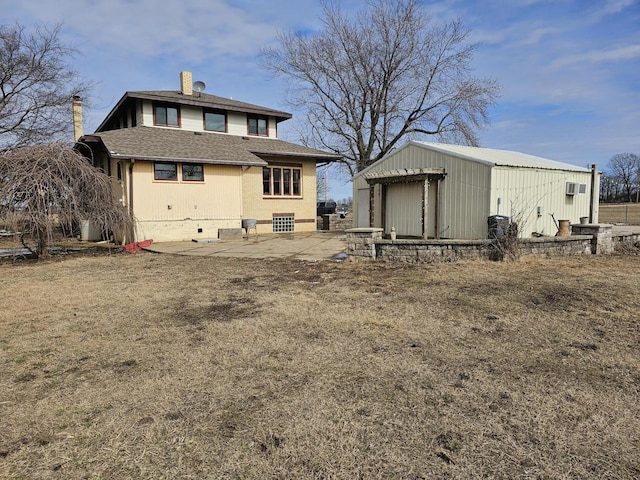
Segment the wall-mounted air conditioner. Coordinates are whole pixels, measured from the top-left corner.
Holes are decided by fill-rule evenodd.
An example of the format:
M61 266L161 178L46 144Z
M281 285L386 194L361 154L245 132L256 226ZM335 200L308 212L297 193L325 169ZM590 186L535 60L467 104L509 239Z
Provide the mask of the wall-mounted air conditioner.
M577 194L579 189L579 184L574 182L567 182L566 185L566 195L570 195L572 196Z

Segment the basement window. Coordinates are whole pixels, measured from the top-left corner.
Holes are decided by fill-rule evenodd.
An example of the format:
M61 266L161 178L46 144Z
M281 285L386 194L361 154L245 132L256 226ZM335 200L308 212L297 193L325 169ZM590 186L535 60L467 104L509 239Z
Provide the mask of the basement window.
M294 233L295 221L294 216L274 216L272 219L272 229L273 233Z

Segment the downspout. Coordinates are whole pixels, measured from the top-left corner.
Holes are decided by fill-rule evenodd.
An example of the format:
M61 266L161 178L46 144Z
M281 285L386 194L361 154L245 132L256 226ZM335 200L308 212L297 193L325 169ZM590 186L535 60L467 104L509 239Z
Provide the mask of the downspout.
M426 240L428 237L428 208L429 206L428 201L429 177L427 177L423 182L422 208L422 238Z
M128 202L129 212L132 219L134 218L133 199L133 195L134 191L133 186L133 171L135 160L131 158L129 166L129 197ZM135 220L134 224L131 228L133 229L130 233L130 238L131 242L135 242Z
M590 200L589 217L589 223L593 223L594 219L594 202L597 197L599 201L599 192L595 193L595 189L597 174L597 165L592 163L591 178ZM596 194L598 195L596 198Z
M436 223L435 238L440 241L441 221L441 216L440 212L441 206L441 198L442 178L440 175L437 180L436 189L435 223Z

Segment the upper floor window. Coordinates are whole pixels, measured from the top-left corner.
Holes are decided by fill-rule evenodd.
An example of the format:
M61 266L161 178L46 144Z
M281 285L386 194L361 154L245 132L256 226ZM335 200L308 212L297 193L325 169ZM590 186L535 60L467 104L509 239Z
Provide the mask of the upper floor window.
M252 116L254 117L248 116L248 134L253 135L268 136L268 120L266 117Z
M180 126L180 111L178 107L165 104L154 104L154 124L162 126L172 126L176 127Z
M221 111L204 111L204 129L210 131L223 132L227 132L226 117L226 113Z
M263 167L263 195L268 196L301 196L301 168L277 167Z

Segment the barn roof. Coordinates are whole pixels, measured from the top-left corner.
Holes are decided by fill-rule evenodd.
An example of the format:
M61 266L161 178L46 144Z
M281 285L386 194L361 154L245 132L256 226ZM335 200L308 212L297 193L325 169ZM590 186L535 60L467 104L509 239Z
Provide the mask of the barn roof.
M491 166L503 166L523 168L531 168L580 172L590 172L588 168L556 161L519 152L486 148L417 141L412 141L399 148L402 149L413 146L443 153L471 161L485 164ZM356 177L363 175L375 166L379 165L399 150L395 150L372 165L357 174Z
M465 146L426 142L420 142L416 141L411 143L433 150L452 155L469 160L488 164L492 166L505 166L575 171L582 172L589 172L589 169L575 165L560 162L519 152L486 148Z

